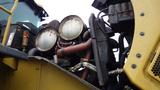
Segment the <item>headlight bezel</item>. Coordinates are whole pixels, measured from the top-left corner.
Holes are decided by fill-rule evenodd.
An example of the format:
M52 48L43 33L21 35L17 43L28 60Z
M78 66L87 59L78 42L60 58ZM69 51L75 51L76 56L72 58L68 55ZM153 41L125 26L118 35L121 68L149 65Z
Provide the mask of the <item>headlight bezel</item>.
M56 45L58 37L56 30L54 30L53 28L48 28L49 27L45 28L38 33L35 40L35 45L36 47L39 51L45 52L45 51L48 51L51 50ZM49 38L46 38L46 37L41 37L41 35L48 32L52 32L52 39L51 40L49 40ZM40 45L40 43L38 43L38 42L40 38L47 40L43 42L43 43L41 42L41 44L43 44L43 45L49 45L47 43L53 43L49 46L49 48L42 48L44 46ZM47 42L47 43L44 42ZM48 35L46 34L48 36ZM50 41L52 41L50 42ZM54 35L54 36L53 35ZM45 38L46 38L46 39ZM42 46L42 47L41 46Z
M79 16L75 15L70 15L66 17L61 21L58 32L59 32L60 37L65 40L70 41L68 40L73 40L80 36L84 28L84 24L82 20ZM65 23L70 21L71 20L75 20L79 22L80 31L79 29L79 32L78 30L76 34L72 36L68 36L63 33L63 27Z

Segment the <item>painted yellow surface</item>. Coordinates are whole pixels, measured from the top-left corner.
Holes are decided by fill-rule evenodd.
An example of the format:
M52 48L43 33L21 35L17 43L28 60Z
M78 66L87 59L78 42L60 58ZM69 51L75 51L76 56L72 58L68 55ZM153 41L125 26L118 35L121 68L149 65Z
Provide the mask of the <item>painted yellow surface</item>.
M17 71L11 71L6 73L2 72L0 74L1 74L0 76L3 74L5 74L4 76L0 77L0 78L4 77L3 78L2 83L0 80L0 90L91 90L91 88L90 88L76 79L62 71L58 68L46 62L44 62L36 60L30 60L28 61L20 60L18 66ZM5 81L4 79L5 77Z
M11 57L4 57L6 58L2 58L2 62L11 68L11 69L16 70L17 68L18 62L15 58Z
M159 90L160 88L160 82L156 81L154 77L151 77L148 73L147 68L150 64L151 63L156 52L156 48L159 47L160 37L160 19L159 21L160 13L160 0L132 0L135 16L135 32L133 42L129 56L129 57L124 67L124 69L131 82L139 87L144 90ZM45 62L33 60L27 61L20 60L18 64L18 67L16 67L16 64L13 59L13 63L12 61L4 61L9 64L7 65L15 69L17 69L17 71L3 71L3 73L0 69L0 89L3 90L90 90L90 88L83 84L78 81L78 80L63 72L57 68ZM3 45L4 43L7 40L3 40ZM136 57L139 53L140 57ZM5 59L9 60L9 58L5 58Z
M147 70L146 70L148 65L152 62L150 61L153 60L153 55L154 57L156 49L159 45L158 44L160 41L160 19L159 21L160 15L160 0L132 0L135 16L135 29L133 42L129 56L129 57L124 67L124 69L127 75L131 81L133 83L139 87L144 90L160 90L160 82L157 82L154 78L149 76ZM140 58L139 56L140 54Z

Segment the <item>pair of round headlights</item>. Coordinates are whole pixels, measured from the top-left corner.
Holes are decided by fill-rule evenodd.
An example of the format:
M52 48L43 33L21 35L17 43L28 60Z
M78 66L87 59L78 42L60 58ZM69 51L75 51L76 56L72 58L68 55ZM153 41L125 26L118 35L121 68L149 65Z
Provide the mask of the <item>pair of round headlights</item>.
M59 26L59 29L57 34L57 30L56 30L52 28L47 28L39 32L36 38L36 48L40 51L48 51L52 49L55 45L57 41L58 37L58 33L59 33L59 35L62 39L67 40L72 40L77 38L82 32L84 28L84 24L82 20L79 16L74 15L70 15L70 16L65 17L61 22Z

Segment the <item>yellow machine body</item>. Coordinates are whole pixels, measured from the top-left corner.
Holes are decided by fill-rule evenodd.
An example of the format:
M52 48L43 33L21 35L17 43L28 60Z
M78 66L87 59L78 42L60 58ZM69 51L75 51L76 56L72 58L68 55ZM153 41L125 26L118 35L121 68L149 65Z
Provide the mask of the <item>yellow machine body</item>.
M159 63L160 61L160 20L158 20L160 17L160 8L159 10L160 1L158 0L151 0L153 1L147 0L132 0L135 16L135 29L133 41L130 53L127 61L125 64L124 69L127 75L133 84L134 84L144 90L160 90L160 73L159 76L155 76L154 73L158 73L158 67L153 65L157 64L155 62Z
M160 1L158 0L132 0L133 8L134 8L135 20L135 28L133 41L130 53L128 59L125 64L124 69L125 72L132 83L138 87L144 90L160 90L160 76L157 76L158 70L156 67L157 63L160 64L160 19L159 21L160 15ZM0 57L1 61L0 66L3 66L3 68L0 68L0 90L85 90L98 89L87 83L81 83L84 81L81 81L77 78L71 75L57 67L46 62L34 59L28 60L17 60L11 57ZM7 10L1 7L0 8L4 10L8 13L11 14ZM5 45L6 41L5 39L4 39L2 44ZM8 26L6 29L10 28ZM7 38L7 34L5 34L6 36ZM10 23L6 24L9 25Z
M0 71L0 89L3 90L90 90L91 87L89 87L82 83L77 79L63 71L55 66L52 65L48 63L43 61L33 60L29 60L27 61L23 60L19 60L18 67L16 71Z

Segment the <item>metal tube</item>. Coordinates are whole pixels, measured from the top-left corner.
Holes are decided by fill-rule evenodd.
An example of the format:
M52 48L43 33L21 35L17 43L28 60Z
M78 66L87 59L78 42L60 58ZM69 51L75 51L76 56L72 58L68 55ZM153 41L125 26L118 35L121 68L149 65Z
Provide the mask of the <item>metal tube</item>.
M13 12L16 8L18 4L18 1L20 0L15 0L14 4L12 8L9 12L11 13L8 18L7 24L5 29L4 36L2 41L2 45L5 46L5 44L6 44L9 32L10 26L12 19ZM3 10L3 9L2 8L2 10ZM6 8L6 10L7 10L7 9Z
M0 6L0 9L7 13L11 15L11 11L2 6Z
M85 68L82 74L81 79L85 80L88 74L88 68L85 67ZM88 62L91 56L91 52L92 51L88 50L85 57L84 58L86 62Z
M2 45L5 46L7 42L9 31L11 24L10 26L11 22L12 16L11 14L8 18L7 24L5 30L2 42Z
M13 13L13 12L16 8L18 5L19 0L14 0L14 4L11 10L12 15Z
M70 54L78 52L83 51L87 49L91 46L91 43L92 39L90 38L91 39L87 39L89 40L83 43L78 44L76 45L70 46L60 49L57 50L57 56L61 57L62 56L68 54Z
M116 75L122 73L124 71L121 67L119 70L119 68L115 70L113 70L108 72L108 75Z

